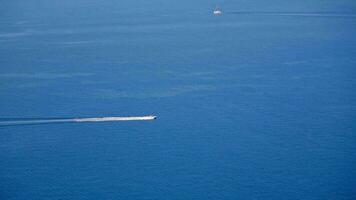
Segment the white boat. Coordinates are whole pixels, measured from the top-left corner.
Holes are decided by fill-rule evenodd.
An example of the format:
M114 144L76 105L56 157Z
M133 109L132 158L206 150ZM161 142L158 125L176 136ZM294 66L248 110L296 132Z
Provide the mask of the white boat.
M221 9L220 9L217 7L216 7L213 12L214 15L217 16L221 15L222 13Z

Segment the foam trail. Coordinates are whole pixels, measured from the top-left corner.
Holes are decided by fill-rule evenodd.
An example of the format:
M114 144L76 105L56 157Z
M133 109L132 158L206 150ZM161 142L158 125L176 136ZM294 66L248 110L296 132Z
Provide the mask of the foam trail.
M305 12L245 12L231 11L226 13L229 13L227 14L244 15L250 15L275 16L282 16L309 17L356 17L356 14L354 13L345 13L327 12L309 12L311 13Z
M150 115L149 116L145 116L125 117L102 117L84 118L80 118L60 119L55 119L51 118L43 119L33 119L35 120L28 119L12 120L0 121L0 126L11 126L24 125L28 125L56 123L71 123L92 122L104 122L125 121L141 121L152 120L156 119L156 116Z

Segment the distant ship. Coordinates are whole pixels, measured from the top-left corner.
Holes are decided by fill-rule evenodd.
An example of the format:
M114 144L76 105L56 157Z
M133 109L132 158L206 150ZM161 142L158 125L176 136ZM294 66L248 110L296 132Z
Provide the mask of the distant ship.
M214 15L216 16L220 16L222 13L221 9L220 9L217 7L216 7L213 12Z

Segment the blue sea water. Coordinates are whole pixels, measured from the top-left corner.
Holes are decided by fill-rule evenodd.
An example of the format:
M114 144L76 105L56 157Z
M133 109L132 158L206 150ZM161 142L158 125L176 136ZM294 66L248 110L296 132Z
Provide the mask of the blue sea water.
M0 2L0 117L4 120L10 118L27 118L123 116L158 115L158 120L147 122L118 122L54 124L0 127L0 199L156 199L215 199L356 199L356 78L356 3L352 1L313 0L293 2L277 0L269 1L220 1L223 15L219 17L211 16L216 1L141 1L85 0L69 1L12 0Z

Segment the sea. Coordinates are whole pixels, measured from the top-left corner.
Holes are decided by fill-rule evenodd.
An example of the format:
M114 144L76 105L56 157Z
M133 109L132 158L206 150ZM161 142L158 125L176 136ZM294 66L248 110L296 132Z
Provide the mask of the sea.
M291 1L273 0L269 1L223 0L218 2L209 0L180 1L166 0L74 0L49 1L45 0L2 0L0 4L0 121L27 120L46 120L64 118L110 117L155 115L158 119L150 121L134 121L36 124L0 126L0 200L45 200L88 199L157 200L267 200L351 200L356 198L356 4L354 0L311 0ZM223 15L215 17L212 12L218 5Z

